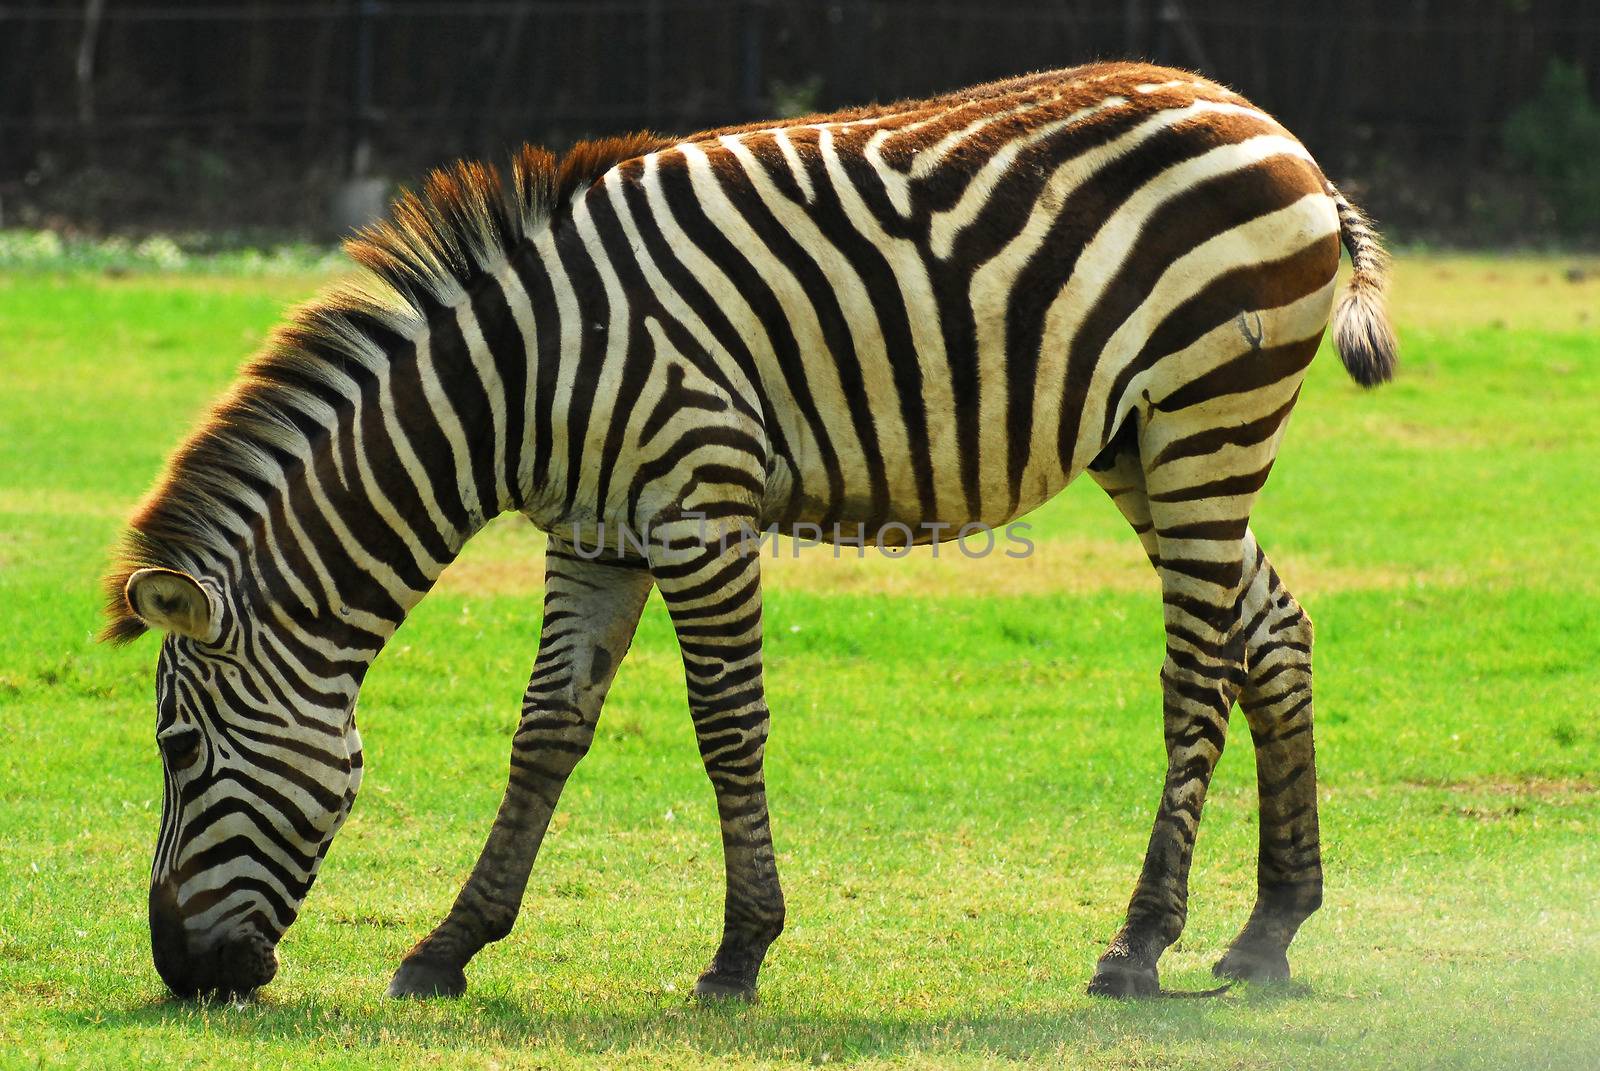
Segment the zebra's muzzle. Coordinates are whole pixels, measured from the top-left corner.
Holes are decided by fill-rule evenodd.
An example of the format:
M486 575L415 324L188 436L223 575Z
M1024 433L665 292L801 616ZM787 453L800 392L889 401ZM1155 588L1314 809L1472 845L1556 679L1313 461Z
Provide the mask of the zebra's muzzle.
M165 883L152 884L150 895L150 920L153 960L159 975L175 996L186 999L209 996L232 998L246 996L268 983L275 975L278 965L275 949L266 937L251 928L227 935L218 941L198 948L186 930L173 887Z

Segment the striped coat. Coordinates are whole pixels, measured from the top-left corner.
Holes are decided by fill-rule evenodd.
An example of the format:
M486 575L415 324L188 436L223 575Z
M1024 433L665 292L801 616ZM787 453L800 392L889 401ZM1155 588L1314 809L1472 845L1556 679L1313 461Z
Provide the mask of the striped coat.
M762 683L758 530L849 532L872 543L928 542L1025 514L1086 470L1111 496L1141 540L1162 584L1168 648L1162 671L1169 773L1127 920L1097 964L1091 991L1123 996L1157 991L1156 960L1184 924L1188 868L1205 792L1236 700L1250 722L1261 778L1259 903L1217 969L1229 977L1286 977L1288 941L1322 896L1311 738L1311 626L1250 534L1249 515L1330 314L1345 366L1365 385L1390 376L1395 347L1382 310L1383 254L1372 231L1288 132L1237 94L1186 72L1115 62L997 82L940 98L669 139L640 136L579 146L561 160L526 148L507 177L473 162L440 172L348 247L375 279L327 294L293 316L184 446L136 516L110 585L112 638L163 630L157 717L168 787L150 898L157 969L177 992L252 990L273 976L276 951L354 797L362 764L354 701L369 662L466 541L494 515L516 509L550 533L543 635L513 749L508 791L479 863L447 918L407 956L390 987L397 996L461 992L468 959L510 928L559 791L591 740L601 703L651 587L662 592L682 645L693 720L721 814L728 884L723 940L696 988L704 996L748 996L784 917L761 774L768 719ZM1341 240L1355 263L1350 289L1334 303Z

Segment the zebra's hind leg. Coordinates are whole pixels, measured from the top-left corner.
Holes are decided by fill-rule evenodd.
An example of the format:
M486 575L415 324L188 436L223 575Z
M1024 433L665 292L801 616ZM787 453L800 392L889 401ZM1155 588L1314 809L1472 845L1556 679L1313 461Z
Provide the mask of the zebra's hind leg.
M1241 622L1248 514L1275 451L1275 436L1226 452L1220 461L1236 474L1217 473L1215 459L1194 452L1200 443L1160 426L1124 434L1090 467L1093 477L1111 496L1140 536L1161 580L1167 651L1161 673L1167 771L1143 866L1123 925L1097 963L1089 993L1122 997L1153 995L1159 991L1158 958L1179 936L1186 921L1189 871L1206 793L1225 742L1229 713L1245 681L1245 638Z
M507 789L481 856L446 918L407 954L387 990L392 997L459 996L465 989L464 965L486 944L508 935L516 918L532 866L565 781L590 746L604 696L630 643L652 583L644 565L586 560L553 538L547 550L546 585L540 647L513 743Z
M1321 905L1322 881L1313 736L1311 649L1313 638L1312 622L1285 587L1252 536L1246 536L1253 553L1243 606L1247 677L1240 699L1255 745L1260 816L1257 901L1248 922L1214 969L1217 976L1253 980L1285 980L1290 975L1286 951L1301 923Z
M764 783L763 758L770 721L763 688L759 543L741 538L744 529L675 539L658 528L658 533L668 536L658 559L652 556L652 572L673 620L684 662L690 710L701 755L714 790L723 839L726 887L723 938L710 964L697 981L694 993L702 999L755 999L758 975L767 949L783 930L785 906L776 868Z

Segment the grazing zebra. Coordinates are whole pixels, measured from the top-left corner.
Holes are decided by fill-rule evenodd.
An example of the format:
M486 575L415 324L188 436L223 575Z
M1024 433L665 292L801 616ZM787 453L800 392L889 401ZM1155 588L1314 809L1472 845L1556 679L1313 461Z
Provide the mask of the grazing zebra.
M1248 720L1259 763L1260 843L1257 906L1215 971L1231 978L1286 978L1289 940L1322 898L1312 739L1311 624L1258 547L1247 520L1331 311L1337 347L1352 376L1369 386L1391 376L1395 347L1382 307L1383 254L1375 234L1281 125L1234 93L1188 72L1111 62L998 82L938 98L664 140L644 135L580 145L562 159L525 147L507 179L477 162L439 171L348 248L377 279L336 289L296 312L178 452L136 515L109 584L111 640L161 629L156 726L167 786L149 896L154 963L175 993L246 992L263 984L362 777L356 694L372 659L468 539L496 514L519 510L549 534L542 635L511 753L509 784L481 857L447 917L403 959L391 995L460 994L468 959L510 930L560 790L591 742L601 705L652 586L661 592L681 645L692 718L721 817L727 882L723 939L695 992L751 998L765 952L785 923L764 791L760 555L749 533L831 526L912 532L916 542L1020 516L1088 470L1131 523L1160 578L1167 634L1162 679L1168 773L1126 922L1097 964L1090 991L1121 996L1157 992L1157 958L1182 930L1195 829L1235 699ZM1333 306L1341 238L1355 265L1350 290Z

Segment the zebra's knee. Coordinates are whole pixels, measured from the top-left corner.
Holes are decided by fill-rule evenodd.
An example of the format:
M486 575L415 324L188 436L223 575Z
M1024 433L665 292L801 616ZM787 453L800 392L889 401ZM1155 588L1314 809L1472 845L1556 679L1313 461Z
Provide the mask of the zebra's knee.
M1296 928L1322 907L1324 895L1322 874L1319 867L1313 867L1310 872L1294 880L1262 882L1258 889L1258 913L1275 922Z
M1187 922L1187 892L1179 887L1164 885L1137 888L1129 908L1127 923L1119 937L1121 942L1135 957L1152 963L1181 936Z
M1304 919L1317 911L1323 906L1324 898L1323 878L1319 870L1314 876L1299 884L1294 892L1292 902L1295 910Z
M517 910L496 904L488 904L482 913L485 941L492 942L502 940L512 932L517 916Z
M1270 705L1271 697L1282 690L1272 685L1286 676L1309 675L1315 630L1311 617L1289 592L1281 587L1273 575L1273 590L1257 605L1246 609L1245 655L1248 665L1247 685L1244 698L1255 706Z
M512 765L514 771L559 785L565 782L592 745L597 718L576 704L544 702L525 704L513 745Z
M1233 639L1201 651L1191 646L1178 646L1170 643L1159 675L1163 694L1164 719L1168 736L1186 738L1205 731L1201 724L1219 722L1218 728L1225 732L1228 715L1244 683L1247 665L1241 640ZM1219 739L1216 744L1219 753L1222 745Z

